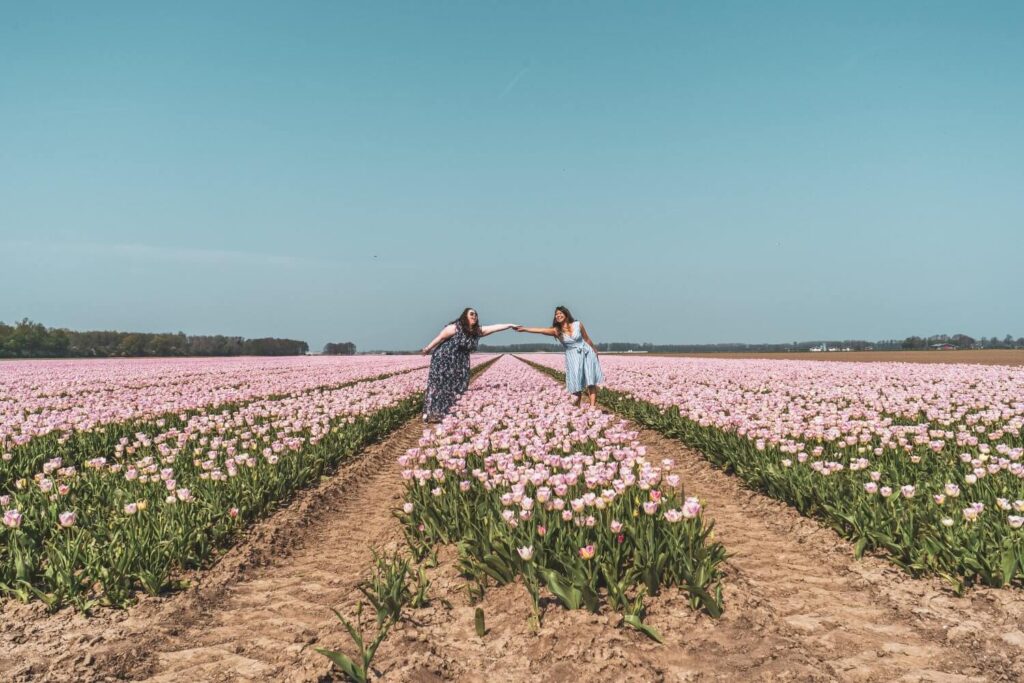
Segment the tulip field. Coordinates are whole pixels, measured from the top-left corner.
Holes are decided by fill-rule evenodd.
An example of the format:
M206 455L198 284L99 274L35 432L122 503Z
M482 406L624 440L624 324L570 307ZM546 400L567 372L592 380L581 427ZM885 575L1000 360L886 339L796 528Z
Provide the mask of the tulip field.
M676 586L689 593L691 605L717 616L722 610L720 568L726 549L710 539L712 525L703 519L700 501L687 496L670 460L651 462L628 424L606 412L572 407L560 386L520 361L507 356L499 360L458 403L455 412L399 460L408 488L403 514L413 546L458 542L463 572L481 582L509 583L519 575L528 587L536 608L542 584L566 607L599 610L598 595L605 594L611 607L624 612L627 620L640 629L643 594L657 594L662 587Z
M1024 584L1024 369L1002 366L889 363L851 363L602 356L607 384L601 400L620 414L693 446L713 463L736 474L750 486L821 519L855 542L855 552L878 551L913 574L933 573L944 578L957 592L974 582L997 587ZM563 363L560 357L536 354L524 357L532 363L558 371Z
M53 608L69 603L85 610L98 603L120 606L130 603L138 590L156 594L169 588L180 570L203 566L248 523L268 513L294 491L317 480L322 473L416 415L426 376L426 359L415 357L359 357L351 358L211 360L34 362L0 363L0 512L0 592L25 600L40 599Z
M977 586L999 587L983 596L1003 612L967 614L1000 644L1021 642L1021 660L1000 670L1024 672L1024 634L1014 626L1024 607L1016 598L1024 578L1024 367L601 355L605 378L598 409L575 406L561 384L562 355L474 356L475 382L439 424L419 422L429 360L421 356L0 362L0 608L19 617L0 622L0 671L17 664L21 646L45 619L55 618L21 681L46 668L50 650L69 639L68 622L48 613L64 607L92 614L83 630L133 604L144 594L168 596L135 606L137 637L153 652L135 674L203 662L211 676L226 666L245 679L259 657L266 677L334 664L354 681L401 670L414 679L421 665L454 677L459 656L469 672L536 642L583 657L603 641L628 672L634 647L643 652L644 677L664 675L663 662L739 642L730 671L747 672L746 651L758 648L757 665L807 674L828 660L832 673L859 669L881 678L933 663L953 635L935 645L934 634L958 627ZM273 526L302 532L295 553L280 556L261 530ZM829 659L835 638L847 634L866 648L856 663ZM111 653L136 649L116 620L108 620ZM96 676L130 677L113 654L95 667ZM241 552L256 546L281 561L255 569ZM876 655L893 633L901 639L900 661ZM871 611L893 594L901 606L899 615ZM959 672L965 650L952 651L942 670ZM916 612L921 584L933 595L927 613ZM833 553L837 534L848 539L854 556ZM971 666L1002 667L988 649ZM526 657L514 679L525 680L536 672ZM223 570L221 582L205 593L201 580ZM154 630L167 614L175 615L173 629ZM869 567L861 581L844 564ZM612 675L597 659L587 671ZM330 513L314 512L321 501L333 501ZM364 620L364 597L377 614ZM175 590L198 578L196 591Z

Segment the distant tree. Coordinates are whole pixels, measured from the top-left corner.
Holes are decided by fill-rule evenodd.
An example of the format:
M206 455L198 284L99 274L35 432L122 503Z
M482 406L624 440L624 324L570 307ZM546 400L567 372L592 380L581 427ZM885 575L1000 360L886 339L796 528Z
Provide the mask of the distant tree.
M902 344L902 348L905 350L918 350L926 348L927 342L919 336L912 336L905 339Z
M269 356L302 355L308 352L308 344L303 341L287 339L269 338L243 340L242 349L242 355L265 355Z
M356 351L356 345L351 342L344 342L340 343L326 343L322 352L325 355L355 355Z
M950 338L951 342L962 349L970 349L975 345L976 341L973 337L960 333L956 333Z

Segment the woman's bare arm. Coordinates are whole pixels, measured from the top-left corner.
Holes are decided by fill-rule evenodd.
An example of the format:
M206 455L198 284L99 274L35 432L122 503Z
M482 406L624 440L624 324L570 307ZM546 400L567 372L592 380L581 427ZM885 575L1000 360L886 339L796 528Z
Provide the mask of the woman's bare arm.
M421 350L421 354L425 355L429 355L435 347L447 339L453 336L456 332L456 328L455 324L449 324L441 330L441 332L425 347Z
M516 332L523 332L541 334L555 337L559 336L557 330L553 327L533 327L515 326Z
M581 334L585 342L593 349L595 354L598 355L597 345L591 340L587 332L585 327L581 321L580 328Z
M487 336L493 333L503 331L517 326L511 323L506 323L504 324L498 324L481 326L481 336Z

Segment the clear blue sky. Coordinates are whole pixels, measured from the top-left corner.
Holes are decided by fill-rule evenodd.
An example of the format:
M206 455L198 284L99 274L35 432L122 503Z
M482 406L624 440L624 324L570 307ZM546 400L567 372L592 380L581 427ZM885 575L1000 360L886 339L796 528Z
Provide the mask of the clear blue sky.
M1024 2L944 2L500 3L470 2L4 3L0 32L0 321L29 317L52 326L294 337L312 343L352 340L361 348L418 348L467 304L479 308L483 322L548 323L555 304L569 305L598 341L708 342L890 337L960 331L974 335L1024 335L1024 232ZM505 332L495 342L531 340Z

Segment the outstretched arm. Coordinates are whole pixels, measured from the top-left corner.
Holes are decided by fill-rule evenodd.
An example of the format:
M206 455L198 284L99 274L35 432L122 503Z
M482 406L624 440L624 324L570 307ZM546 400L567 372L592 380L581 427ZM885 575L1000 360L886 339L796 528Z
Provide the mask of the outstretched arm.
M597 346L591 339L588 334L585 327L581 321L580 328L581 334L584 340L594 351L595 355L599 355L598 353Z
M503 331L515 327L515 324L507 323L505 324L498 324L481 326L481 336L487 336L493 333Z
M447 339L453 336L456 332L456 328L454 324L450 324L441 330L441 332L428 345L421 350L421 354L428 355L440 344Z
M547 335L550 336L557 337L557 330L553 327L533 327L515 326L516 332L523 332Z

